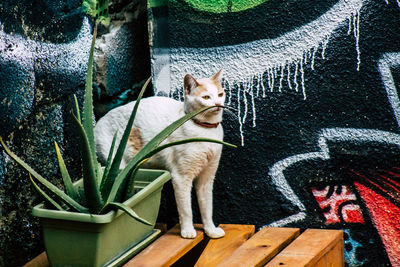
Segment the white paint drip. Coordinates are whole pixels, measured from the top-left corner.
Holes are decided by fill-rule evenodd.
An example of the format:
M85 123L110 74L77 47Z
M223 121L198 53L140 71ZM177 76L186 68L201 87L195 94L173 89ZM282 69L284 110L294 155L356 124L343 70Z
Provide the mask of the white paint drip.
M312 58L311 65L311 69L314 70L315 55L319 47L320 46L313 48Z
M300 63L301 80L302 87L303 99L306 100L305 88L304 77L303 59L304 58L301 58Z
M279 90L277 91L282 92L283 83L284 73L283 74L284 66L286 65L281 65L280 68L280 73L281 71L279 85Z
M266 97L265 90L266 92L266 88L265 88L263 80L264 78L263 74L260 75L261 79L260 78L259 82L261 85L263 94L262 95L263 99L264 98ZM268 69L268 81L270 81L270 74Z
M327 45L329 38L328 38L323 42L322 47L322 51L321 53L322 59L325 59L325 53Z
M299 86L297 81L298 67L298 63L296 60L295 65L295 70L294 79L295 87L295 91L298 92L298 86Z
M245 124L246 122L247 117L248 113L248 109L247 92L248 88L244 87L243 90L244 109L244 113L242 121L242 124Z
M350 35L351 34L352 24L352 18L349 18L348 21L348 28L347 35Z
M321 58L325 60L325 54L330 37L339 27L348 22L348 34L352 30L354 35L357 54L357 71L360 66L359 29L360 11L365 0L340 0L332 8L315 20L294 30L274 39L257 40L247 43L229 46L224 46L208 48L198 48L186 47L170 48L169 53L170 57L169 64L170 73L169 77L171 86L170 91L174 91L179 88L185 74L189 73L197 77L209 77L221 68L225 70L224 74L226 90L229 90L228 105L232 104L231 99L237 89L237 97L239 129L243 140L243 126L246 122L248 107L247 101L251 101L252 106L255 97L260 97L260 90L262 90L262 98L266 97L267 91L283 93L287 90L295 90L306 101L307 95L305 83L305 68L309 63L311 70L315 69L316 57L320 51ZM293 74L290 68L295 63L295 70ZM160 91L155 87L155 95ZM246 98L248 93L252 98ZM163 78L159 74L157 79ZM253 126L256 124L253 117Z
M275 77L277 77L277 68L272 68L271 71L271 80L272 78L271 83L270 93L271 92L273 92L273 90L275 82Z
M228 80L224 79L225 83L225 84L224 88L228 88L229 92L229 96L227 106L230 106L231 104L232 93L232 89Z
M252 104L253 120L253 127L256 127L256 113L255 100L253 90L250 92Z
M239 126L239 130L241 138L241 145L244 146L244 137L243 128L243 124L241 116L241 109L240 92L241 92L240 90L241 86L238 86L238 92L237 97L238 95L237 104Z
M357 71L359 71L361 62L360 55L361 54L359 46L359 27L360 15L360 11L358 10L357 12L353 14L353 31L356 42L357 61Z
M291 67L289 63L287 66L287 80L288 86L290 90L293 90L290 79L291 78L290 75L291 77L290 73L291 75L290 71L290 67Z

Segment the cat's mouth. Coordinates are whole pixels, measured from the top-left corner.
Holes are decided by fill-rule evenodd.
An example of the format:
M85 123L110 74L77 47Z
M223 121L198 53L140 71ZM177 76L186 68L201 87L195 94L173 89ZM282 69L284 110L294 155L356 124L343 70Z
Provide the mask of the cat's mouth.
M222 112L223 108L223 106L219 104L216 104L217 107L211 109L211 112L216 113L216 114Z
M220 107L216 107L211 109L210 109L209 113L211 113L215 115L220 114L218 113L222 112L222 109L224 108Z

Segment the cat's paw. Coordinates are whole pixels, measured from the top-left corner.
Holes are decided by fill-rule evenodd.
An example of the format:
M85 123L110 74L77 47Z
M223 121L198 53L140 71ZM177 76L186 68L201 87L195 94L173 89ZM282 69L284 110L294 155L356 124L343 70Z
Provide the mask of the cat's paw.
M222 228L218 227L214 227L212 228L205 228L204 230L206 234L208 237L216 239L216 238L220 238L224 236L225 236L225 232Z
M189 227L181 229L181 237L184 238L191 239L195 238L197 234L195 229L192 227L190 228Z

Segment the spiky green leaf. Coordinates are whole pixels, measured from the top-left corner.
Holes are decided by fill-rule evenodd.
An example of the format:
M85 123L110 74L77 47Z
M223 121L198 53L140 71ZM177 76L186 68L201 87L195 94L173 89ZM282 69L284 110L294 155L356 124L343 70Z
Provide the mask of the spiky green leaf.
M126 126L122 137L115 155L109 172L107 176L103 177L104 181L104 184L102 188L103 197L107 197L111 189L115 179L119 172L120 166L125 150L133 124L140 102L147 87L151 79L152 78L148 78L148 79L143 86L137 99L129 119Z
M60 198L66 203L76 210L83 213L89 213L89 210L81 205L57 187L48 181L39 174L20 158L15 154L6 146L1 137L0 138L0 142L7 154L26 170L44 186L53 193Z
M64 161L60 152L57 142L54 142L58 161L59 167L64 184L65 189L68 195L71 196L74 200L79 201L80 199L78 193L74 187L67 169Z
M80 146L82 162L82 169L83 179L85 194L87 205L91 213L99 213L102 208L103 208L104 204L103 200L101 196L97 181L96 172L97 165L94 165L93 155L90 147L88 137L82 125L74 115L74 121L77 126L80 139Z
M77 118L79 122L81 122L81 118L80 113L79 105L76 95L74 94L75 110L75 115Z
M64 211L64 209L54 200L45 192L35 183L30 173L29 172L29 177L33 185L36 189L41 195L45 200L57 209L61 211Z
M183 144L195 142L205 142L216 143L230 147L235 148L237 148L237 146L226 142L214 139L206 138L190 138L186 139L177 141L162 145L153 150L148 154L144 157L147 158L148 158L161 151L169 147Z
M151 226L155 225L154 224L149 222L143 218L142 218L135 212L129 207L126 205L122 203L110 202L108 205L116 208L121 210L125 212L131 217L136 220L143 223L144 224Z
M134 189L135 180L136 174L140 167L144 164L149 160L149 158L145 158L137 164L135 168L130 172L129 177L129 178L125 180L124 184L120 187L120 189L117 194L115 198L115 199L120 200L126 199L131 196L133 195Z
M116 141L118 132L117 131L114 135L110 149L108 157L106 163L102 178L100 188L102 194L104 197L103 193L103 190L105 182L107 179L111 165Z
M83 106L82 123L84 130L88 140L88 144L92 155L96 155L94 138L93 119L93 96L92 92L93 88L92 89L93 73L94 49L97 32L97 26L95 26L90 50L88 65L86 78L84 102ZM97 171L97 161L96 157L92 157L92 165L96 166L96 173ZM78 120L80 125L81 122Z

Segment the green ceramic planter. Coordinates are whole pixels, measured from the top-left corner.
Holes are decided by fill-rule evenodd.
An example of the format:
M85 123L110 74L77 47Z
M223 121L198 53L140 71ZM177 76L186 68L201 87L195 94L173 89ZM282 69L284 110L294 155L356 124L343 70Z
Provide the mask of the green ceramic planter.
M44 241L48 258L52 266L106 266L122 263L126 257L131 256L138 252L155 234L153 227L144 224L137 221L120 211L111 211L103 215L95 215L53 210L43 208L43 204L39 204L33 208L33 215L39 217L43 228ZM135 182L135 188L138 192L133 196L125 201L124 203L129 206L141 217L151 222L155 222L157 218L160 205L161 193L163 186L171 177L168 171L154 170L139 170L137 178Z

